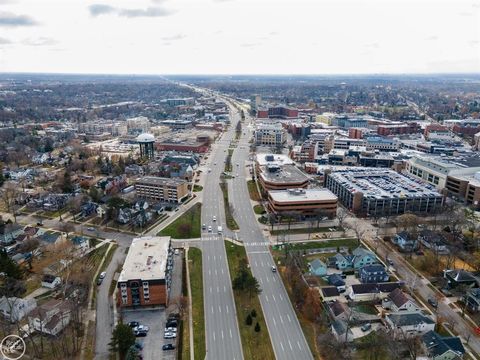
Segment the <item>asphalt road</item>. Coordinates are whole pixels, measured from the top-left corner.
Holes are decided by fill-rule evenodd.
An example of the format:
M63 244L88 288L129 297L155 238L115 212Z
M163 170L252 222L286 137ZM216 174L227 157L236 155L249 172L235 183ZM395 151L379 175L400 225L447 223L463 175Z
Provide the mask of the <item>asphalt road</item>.
M210 173L207 169L205 185L203 190L202 223L206 225L207 229L202 231L203 280L204 292L204 306L205 318L207 359L214 360L220 359L231 360L238 360L243 359L243 354L236 315L236 311L223 238L223 234L218 234L217 227L226 228L222 193L219 185L221 173L224 169L224 162L233 132L231 126L230 131L223 134L213 147L210 160ZM212 226L212 231L208 233L208 226ZM212 221L215 215L217 221Z
M235 178L230 181L229 197L234 207L234 216L240 228L237 234L239 240L244 242L253 275L257 278L263 290L259 296L275 354L276 359L313 359L312 355L285 288L279 274L271 271L274 262L269 249L269 242L260 228L255 216L250 199L246 182L251 176L246 166L249 155L249 140L252 135L253 127L247 125L250 120L248 116L242 126L242 134L238 146L233 153L232 162L234 170ZM231 128L234 128L239 116L236 116Z

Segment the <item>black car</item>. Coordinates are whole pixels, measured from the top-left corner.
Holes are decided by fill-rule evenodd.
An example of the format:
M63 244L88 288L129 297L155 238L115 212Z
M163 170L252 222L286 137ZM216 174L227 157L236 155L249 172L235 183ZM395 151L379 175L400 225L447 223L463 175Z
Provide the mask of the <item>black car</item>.
M165 351L169 350L173 350L175 349L175 345L173 344L166 344L162 346L162 350Z
M168 320L166 324L166 326L167 328L172 327L178 327L178 321L173 319L174 320Z
M137 337L146 337L147 335L147 331L141 330L143 331L134 331L134 335Z
M128 323L128 326L132 328L134 328L140 325L141 324L137 321L132 321Z
M432 307L436 308L438 307L438 303L436 299L432 298L430 298L429 297L428 302Z
M43 223L41 222L37 222L37 226L43 226Z
M98 286L102 284L103 280L103 278L98 278L97 280L97 284Z

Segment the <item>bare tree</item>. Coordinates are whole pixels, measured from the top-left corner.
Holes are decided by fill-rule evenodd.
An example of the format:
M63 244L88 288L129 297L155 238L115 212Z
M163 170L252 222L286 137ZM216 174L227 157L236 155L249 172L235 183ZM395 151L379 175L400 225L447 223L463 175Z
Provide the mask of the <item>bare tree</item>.
M337 211L337 214L338 226L342 228L342 232L344 233L345 222L349 215L348 211L341 207L339 207Z
M5 208L8 213L11 213L14 218L15 223L16 221L16 199L19 193L19 191L16 185L12 182L8 182L3 185L3 187L1 191L1 200Z

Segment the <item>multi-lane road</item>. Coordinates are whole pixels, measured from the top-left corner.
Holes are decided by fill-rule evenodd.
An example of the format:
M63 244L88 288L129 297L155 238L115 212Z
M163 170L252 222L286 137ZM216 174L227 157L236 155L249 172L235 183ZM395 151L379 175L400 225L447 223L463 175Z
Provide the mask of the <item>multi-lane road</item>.
M226 228L223 198L219 183L221 173L224 169L224 163L228 147L233 134L231 130L223 135L212 148L210 163L210 170L206 170L206 179L203 191L202 222L207 228L202 230L202 240L201 244L203 264L204 309L205 319L207 359L212 360L220 359L231 360L238 360L243 359L242 349L231 282L224 243L223 234L218 234L218 226ZM212 230L208 231L210 225Z

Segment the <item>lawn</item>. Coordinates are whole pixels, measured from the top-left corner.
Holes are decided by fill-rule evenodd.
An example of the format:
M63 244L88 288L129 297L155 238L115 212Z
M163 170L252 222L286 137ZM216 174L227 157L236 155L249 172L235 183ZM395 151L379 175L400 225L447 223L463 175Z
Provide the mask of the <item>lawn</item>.
M238 321L243 351L245 359L273 359L275 358L268 331L263 315L263 313L258 296L255 295L250 297L248 293L238 290L234 290L234 295ZM230 275L233 280L238 272L240 261L247 258L244 247L232 244L232 243L225 241L225 244ZM246 319L254 308L256 312L256 316L253 320L253 325L246 325ZM257 321L260 326L260 331L258 334L253 330Z
M271 231L271 235L276 235L285 233L286 234L306 234L311 233L326 232L330 232L330 229L334 229L334 231L342 231L344 230L340 227L332 226L334 227L324 227L302 228L296 228L288 230L287 229L283 230L275 230Z
M255 213L255 214L260 215L264 214L266 212L262 205L255 205L253 208L253 209Z
M195 192L199 192L203 190L203 186L199 185L194 185L193 190Z
M255 201L260 201L261 199L260 195L258 192L257 185L256 187L256 182L252 180L249 180L247 183L248 190L250 195L250 198Z
M224 201L224 207L226 219L227 227L231 230L236 230L240 229L234 218L229 205L228 187L226 182L222 182L221 181L220 186L222 190Z
M201 204L197 203L191 208L169 225L158 233L159 236L171 236L172 238L181 239L198 238L202 235L200 234L201 228Z
M318 241L313 242L295 243L290 243L289 246L291 250L306 250L311 249L328 248L347 247L351 249L355 249L358 245L358 241L354 238L342 238L337 240L330 239L332 240ZM277 248L275 245L274 247L275 251Z
M203 288L202 257L201 249L191 248L188 250L190 283L191 288L192 302L193 336L194 334L194 353L195 359L204 359L206 354L205 331L204 309ZM188 325L186 322L184 327L188 329Z

